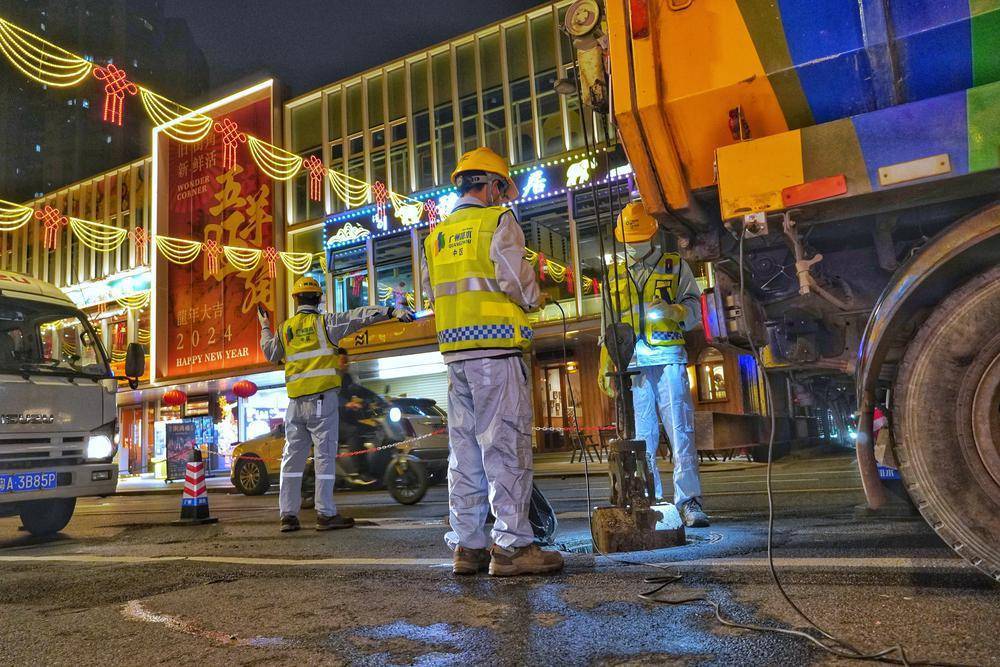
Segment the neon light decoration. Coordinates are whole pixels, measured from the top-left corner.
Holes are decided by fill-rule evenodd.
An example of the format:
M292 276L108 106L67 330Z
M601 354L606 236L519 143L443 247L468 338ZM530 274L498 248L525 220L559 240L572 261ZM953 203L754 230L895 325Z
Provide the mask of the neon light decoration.
M182 143L197 143L201 141L207 136L213 125L213 121L210 117L200 114L195 114L189 109L139 85L139 95L148 116L161 130L171 138Z
M586 184L590 179L590 171L598 166L596 160L585 158L572 164L567 168L566 177L566 187L569 188Z
M44 85L59 88L65 88L78 85L91 73L94 65L86 60L0 18L0 49L16 69L29 78Z
M147 264L147 246L148 238L146 231L143 227L137 227L128 233L133 245L134 252L138 264L143 265Z
M223 142L223 168L228 169L233 169L236 165L236 148L239 143L245 143L247 140L246 134L239 132L238 125L229 118L225 118L220 122L216 122L214 125L215 132L220 134Z
M457 203L460 195L456 192L450 192L437 199L437 213L440 219L451 213Z
M305 169L309 172L309 198L314 201L322 201L322 179L327 170L321 161L317 156L313 155L307 159L301 161L301 167Z
M86 221L76 218L69 218L69 224L71 229L84 245L97 252L108 253L118 248L124 242L128 235L128 230L98 223Z
M223 249L217 241L213 239L208 239L202 244L202 248L205 254L206 266L207 273L214 275L219 271L220 265L220 258L223 253Z
M279 256L287 268L294 274L302 274L308 271L312 264L313 258L313 254L307 252L303 253L289 252L278 252ZM325 256L322 252L320 254Z
M355 208L367 203L370 189L369 183L367 183L331 169L328 172L328 178L335 194L345 203L348 208Z
M280 149L251 135L247 135L247 141L251 156L261 170L274 179L284 181L293 177L301 170L305 163L297 155Z
M228 246L221 246L226 259L241 272L248 271L253 271L258 265L263 255L263 251L259 249Z
M530 173L522 191L526 195L540 195L545 192L547 183L543 169L536 169Z
M385 184L381 181L376 181L371 188L372 194L375 201L376 212L372 219L377 228L384 231L388 229L388 217L386 213L386 207L388 200L388 191Z
M128 80L126 72L112 64L105 67L96 67L93 71L93 75L99 80L104 82L105 97L103 111L103 121L121 126L123 122L124 101L126 93L133 96L139 92L136 84Z
M47 205L41 210L35 212L35 218L42 222L44 229L44 246L51 251L57 248L58 238L58 230L60 226L66 226L68 223L68 218L61 215L59 211Z
M270 278L274 278L276 274L276 262L279 256L278 252L274 246L268 246L262 251L262 255L267 264L268 275Z
M4 200L0 200L0 231L13 231L25 225L33 216L34 212L32 208Z
M439 213L437 203L433 200L428 200L424 202L424 206L427 216L427 220L430 226L434 227L439 220Z
M202 246L201 242L185 239L181 239L158 235L154 237L157 249L171 262L177 264L188 264L194 261L201 252Z
M370 235L370 231L362 226L347 222L337 233L329 237L327 243L329 244L346 243L354 241L364 237Z
M423 203L418 202L411 204L405 204L399 207L395 207L396 213L402 225L407 226L415 225L419 223L421 214L424 208Z

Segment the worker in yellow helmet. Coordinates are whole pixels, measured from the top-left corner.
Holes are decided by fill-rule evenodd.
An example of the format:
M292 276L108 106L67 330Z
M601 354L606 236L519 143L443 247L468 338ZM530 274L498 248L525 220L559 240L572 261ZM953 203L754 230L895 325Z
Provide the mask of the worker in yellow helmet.
M637 338L634 355L629 366L638 371L632 386L636 436L646 442L647 462L653 475L656 496L663 499L662 485L656 459L660 428L657 413L669 438L673 453L673 501L686 525L692 527L707 527L710 520L701 505L701 489L694 433L694 410L688 380L684 333L700 322L700 289L688 264L676 252L665 252L660 246L658 225L640 200L627 204L619 214L615 230L615 238L626 245L627 262L619 261L608 269L609 298L616 308L620 302L623 321L631 325ZM614 388L605 381L604 372L612 363L605 349L602 353L601 386L611 395Z
M337 341L365 326L393 318L403 322L413 321L410 311L385 307L363 307L344 312L321 314L322 287L314 278L306 276L297 280L292 290L297 312L278 328L279 335L274 335L267 312L258 308L261 330L261 349L272 364L284 362L285 378L289 401L285 419L286 442L281 462L279 503L281 532L290 532L300 529L298 514L301 508L301 482L307 458L313 449L315 473L315 505L317 516L316 531L353 527L354 519L338 514L333 496L338 445L339 389L341 383Z
M450 531L444 538L454 552L453 573L474 574L488 568L491 575L500 576L553 572L562 568L563 560L558 552L542 551L535 544L529 513L532 485L532 410L528 370L522 355L530 346L533 332L525 314L538 308L543 300L531 265L524 258L526 239L512 211L502 205L519 197L506 160L485 146L462 155L451 177L460 195L452 211L426 239L423 257L423 287L434 306L439 348L448 367L449 482ZM491 534L486 532L486 521L491 508L496 520Z

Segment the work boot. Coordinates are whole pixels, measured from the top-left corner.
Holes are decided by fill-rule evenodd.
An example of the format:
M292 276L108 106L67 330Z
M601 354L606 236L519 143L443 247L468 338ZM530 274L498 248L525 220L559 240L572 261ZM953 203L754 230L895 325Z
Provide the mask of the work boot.
M491 550L491 560L489 566L489 575L494 576L513 576L531 574L542 574L560 571L564 565L564 560L560 552L543 550L534 544L522 547L504 548L494 544Z
M280 532L291 532L298 531L301 527L298 517L294 515L282 515L280 519Z
M685 526L692 527L708 527L710 524L708 515L702 509L700 502L697 498L692 498L687 501L677 508Z
M475 549L458 546L455 550L453 556L453 574L460 575L473 575L485 570L489 567L491 560L490 554L488 549Z
M332 516L325 516L317 513L317 521L315 529L318 531L323 531L340 529L353 528L355 524L355 520L351 517L346 517L339 514Z

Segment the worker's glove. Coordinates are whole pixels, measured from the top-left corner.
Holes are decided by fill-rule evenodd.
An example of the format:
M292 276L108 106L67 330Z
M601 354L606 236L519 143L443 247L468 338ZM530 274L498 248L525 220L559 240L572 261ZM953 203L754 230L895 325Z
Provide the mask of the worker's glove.
M408 309L400 308L394 308L392 311L391 316L400 322L407 323L414 321L414 313Z
M270 329L270 322L269 317L266 313L262 313L258 311L258 317L260 325L262 329Z
M658 314L662 319L679 323L683 322L686 318L688 314L687 308L680 304L671 304L659 302L652 305L649 310Z

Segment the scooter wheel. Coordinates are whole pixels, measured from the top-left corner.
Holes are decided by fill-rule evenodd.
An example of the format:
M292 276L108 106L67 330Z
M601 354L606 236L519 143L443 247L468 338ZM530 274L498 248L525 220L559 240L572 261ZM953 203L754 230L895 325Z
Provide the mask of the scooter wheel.
M425 495L429 486L429 481L426 467L422 461L414 456L394 458L387 467L384 478L384 485L394 499L401 504L410 505L418 503Z

